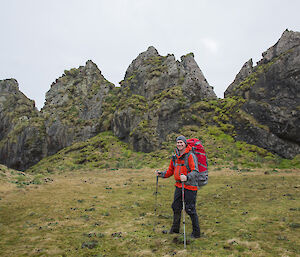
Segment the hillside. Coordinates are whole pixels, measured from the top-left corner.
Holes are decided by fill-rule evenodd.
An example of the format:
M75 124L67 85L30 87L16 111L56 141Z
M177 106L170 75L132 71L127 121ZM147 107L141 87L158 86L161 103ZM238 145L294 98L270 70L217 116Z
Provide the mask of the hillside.
M172 220L171 202L173 197L174 183L173 178L159 180L158 197L155 203L156 179L153 172L157 169L165 169L168 165L177 133L171 133L160 149L149 153L135 152L130 144L122 142L110 131L103 132L88 140L76 143L42 160L24 173L0 166L0 248L0 252L5 256L226 256L230 255L237 256L296 256L300 254L298 231L300 226L299 222L300 176L300 155L289 161L272 154L264 149L241 142L236 142L233 137L223 132L220 126L184 126L180 132L190 137L200 138L206 149L209 161L209 183L199 191L197 201L202 237L198 240L192 240L188 237L187 249L183 250L183 235L175 236L164 233L170 228ZM187 235L191 233L191 222L187 216L186 221Z
M77 143L60 151L56 154L43 159L37 164L28 169L26 173L41 174L61 173L68 171L76 172L76 170L86 169L115 170L126 168L142 169L145 168L160 168L168 166L174 147L174 142L177 136L177 133L170 134L167 141L163 143L161 149L149 153L137 152L133 150L130 145L121 141L110 132L103 132L86 141ZM200 139L206 150L208 158L209 167L213 167L219 165L237 170L242 169L263 168L280 169L291 168L300 169L300 154L290 160L278 157L261 148L241 142L237 142L230 136L226 134L216 126L211 126L201 129L196 126L186 126L180 132L191 138L195 137Z

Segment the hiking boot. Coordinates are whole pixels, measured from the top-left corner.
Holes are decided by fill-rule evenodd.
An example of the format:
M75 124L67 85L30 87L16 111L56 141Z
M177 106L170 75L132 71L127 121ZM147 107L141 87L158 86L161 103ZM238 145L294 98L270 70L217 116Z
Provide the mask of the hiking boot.
M178 234L179 234L179 228L175 228L172 226L169 232L169 234L175 234L173 233Z
M200 238L200 232L199 234L192 232L190 236L192 239Z

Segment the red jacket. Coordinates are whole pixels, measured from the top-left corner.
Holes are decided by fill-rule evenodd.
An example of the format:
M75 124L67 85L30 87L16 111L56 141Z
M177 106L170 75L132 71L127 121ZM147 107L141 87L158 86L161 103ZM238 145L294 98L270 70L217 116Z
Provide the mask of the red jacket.
M192 147L188 145L185 150L185 152L181 155L180 156L177 147L171 161L168 169L163 175L164 179L165 178L172 176L173 174L176 181L175 186L181 188L182 188L182 183L180 180L180 175L185 175L187 176L187 180L184 184L184 188L195 191L197 190L197 186L194 182L193 178L195 174L199 172L197 159L193 153L192 152ZM188 169L185 162L186 158L185 155L188 155L188 160L187 158L189 169L190 167L189 171ZM189 152L191 152L192 153L190 155Z

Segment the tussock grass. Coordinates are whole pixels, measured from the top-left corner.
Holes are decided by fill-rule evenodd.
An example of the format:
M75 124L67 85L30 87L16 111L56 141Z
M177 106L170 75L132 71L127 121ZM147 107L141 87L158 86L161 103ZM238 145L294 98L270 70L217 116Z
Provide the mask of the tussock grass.
M155 183L154 170L150 168L109 170L99 169L80 169L75 172L53 173L47 183L25 185L21 187L1 180L0 203L0 256L300 256L299 222L300 208L300 171L295 169L281 170L274 172L270 169L258 169L248 170L224 168L220 166L211 166L208 185L198 191L197 208L203 237L196 240L190 240L187 250L183 250L182 235L177 236L162 233L169 229L172 222L172 214L171 205L174 191L173 178L159 180L156 216L154 212L155 204ZM191 233L191 222L186 214L187 235Z

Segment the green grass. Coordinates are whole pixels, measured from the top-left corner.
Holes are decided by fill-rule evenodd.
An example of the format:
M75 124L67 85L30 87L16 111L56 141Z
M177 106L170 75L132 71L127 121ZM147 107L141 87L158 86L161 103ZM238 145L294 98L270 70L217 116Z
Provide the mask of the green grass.
M174 256L300 256L299 222L300 208L300 181L299 170L247 169L230 169L219 166L211 166L209 184L198 192L197 207L203 237L189 242L187 250L183 250L182 237L162 233L169 229L172 222L172 214L171 205L174 191L173 178L159 180L157 211L155 215L155 178L153 169L122 169L116 170L80 169L75 172L53 173L47 183L29 185L19 188L8 181L1 181L0 194L0 256ZM187 234L191 234L191 222L186 214L186 224ZM40 175L35 178L41 180Z
M130 168L140 169L146 167L154 168L158 166L165 166L169 164L170 157L174 148L175 140L179 134L186 135L187 139L195 137L201 140L207 154L209 167L212 165L221 165L228 168L234 166L238 168L250 169L255 168L264 168L283 169L300 168L300 155L295 156L292 160L283 159L263 149L256 146L247 144L244 142L234 140L231 136L224 133L219 127L211 126L200 128L197 126L186 126L178 133L173 133L169 135L166 141L161 144L161 149L148 153L137 152L133 151L130 145L123 142L113 135L112 131L103 132L92 138L82 142L78 142L69 147L65 148L53 155L45 158L35 165L26 170L26 173L44 174L61 173L68 171L74 172L83 168L94 169L105 169L112 170Z
M167 167L177 134L170 134L160 150L147 154L133 151L129 145L117 139L110 131L102 133L84 142L79 142L60 151L56 154L45 158L25 172L19 172L0 165L0 256L190 256L300 256L300 241L298 237L300 230L299 212L300 208L300 154L292 160L282 159L261 148L241 142L236 142L231 136L224 133L220 127L212 126L202 127L186 126L179 132L190 138L195 137L201 140L207 152L209 163L209 184L199 191L197 206L203 237L197 240L191 240L187 250L183 250L182 235L176 236L162 233L170 228L172 221L171 205L174 191L174 179L159 180L158 208L155 214L155 184L154 169ZM187 234L191 234L191 222L187 216Z

